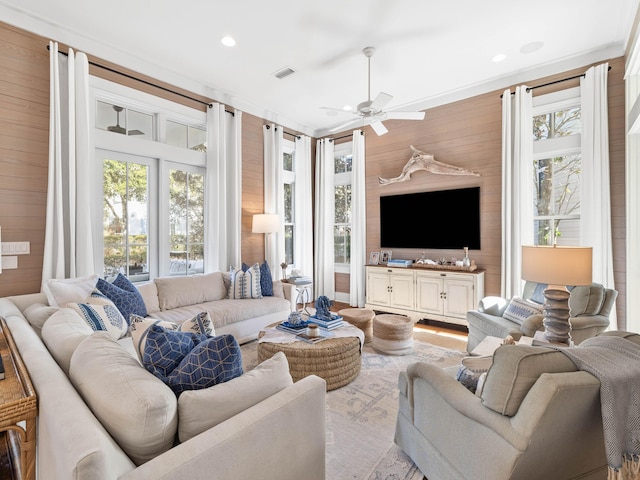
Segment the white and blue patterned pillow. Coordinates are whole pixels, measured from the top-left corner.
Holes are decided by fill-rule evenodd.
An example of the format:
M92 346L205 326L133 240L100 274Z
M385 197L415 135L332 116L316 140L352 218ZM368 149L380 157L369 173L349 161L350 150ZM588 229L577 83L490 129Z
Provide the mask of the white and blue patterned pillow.
M144 317L148 314L142 296L134 285L123 275L119 273L112 283L100 278L97 283L97 288L113 302L126 320L128 322L131 314L135 314Z
M116 340L125 336L128 330L128 325L125 319L117 308L115 304L111 301L98 290L94 290L89 298L83 303L68 303L66 308L71 308L81 316L94 331L104 331L108 332L110 336Z
M543 313L542 305L530 301L524 300L518 297L513 297L502 316L507 319L511 320L521 325L527 318L533 315Z
M256 263L250 267L245 272L241 269L237 269L231 266L230 271L230 285L228 298L233 299L263 298L262 294L260 280L260 264Z
M157 325L153 325L149 328L143 356L143 364L145 368L163 381L178 395L184 391L207 388L216 384L225 382L243 374L242 359L239 345L232 335L223 335L215 337L209 337L192 333L167 330Z
M260 280L261 292L263 296L274 296L273 285L273 281L271 271L268 262L265 260L260 266ZM246 272L250 267L250 266L243 262L242 266L242 270Z

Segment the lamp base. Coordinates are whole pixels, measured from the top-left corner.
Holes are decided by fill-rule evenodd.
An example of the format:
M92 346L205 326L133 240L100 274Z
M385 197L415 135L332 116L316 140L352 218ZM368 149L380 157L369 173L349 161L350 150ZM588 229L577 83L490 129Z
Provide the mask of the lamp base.
M568 301L570 294L566 289L547 288L544 291L545 302L543 308L543 324L545 328L545 337L547 341L554 343L560 343L570 345L572 344L570 332L571 331L570 316Z

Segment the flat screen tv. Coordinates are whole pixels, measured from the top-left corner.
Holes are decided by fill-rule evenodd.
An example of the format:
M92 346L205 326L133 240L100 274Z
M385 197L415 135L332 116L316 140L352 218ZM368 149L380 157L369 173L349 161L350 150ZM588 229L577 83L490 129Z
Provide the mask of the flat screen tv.
M480 250L480 187L465 188L383 196L380 197L380 231L382 248L450 249L460 249L467 247L472 250Z

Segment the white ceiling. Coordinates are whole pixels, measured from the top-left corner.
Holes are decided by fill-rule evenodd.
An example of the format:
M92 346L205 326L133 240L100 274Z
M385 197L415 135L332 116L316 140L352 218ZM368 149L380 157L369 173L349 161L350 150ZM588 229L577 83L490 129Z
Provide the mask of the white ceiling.
M353 115L320 108L354 106L367 99L367 60L361 52L365 46L377 47L371 62L371 97L382 91L394 96L386 110L424 109L453 100L623 55L640 0L485 0L326 0L311 3L305 0L236 1L176 0L0 0L0 19L107 60L172 83L288 127L317 137L327 133L328 129L351 119ZM238 44L231 49L219 43L224 33L234 36ZM272 75L287 66L296 72L280 81ZM522 53L521 48L534 42L543 42L543 47L532 53ZM496 64L491 58L500 53L508 57Z

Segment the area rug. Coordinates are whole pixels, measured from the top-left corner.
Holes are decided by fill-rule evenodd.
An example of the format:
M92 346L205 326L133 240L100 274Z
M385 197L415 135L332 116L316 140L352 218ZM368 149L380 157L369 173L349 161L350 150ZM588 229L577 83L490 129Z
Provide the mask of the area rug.
M462 340L428 332L420 332L417 328L414 337L414 351L411 355L393 356L379 354L369 345L364 345L361 371L358 377L348 385L327 393L327 411L326 476L327 480L365 479L370 480L423 480L423 475L410 459L393 442L398 405L398 374L410 364L419 361L435 364L444 367L457 365L465 354L466 343ZM242 346L243 362L246 371L257 365L257 342L252 342Z

